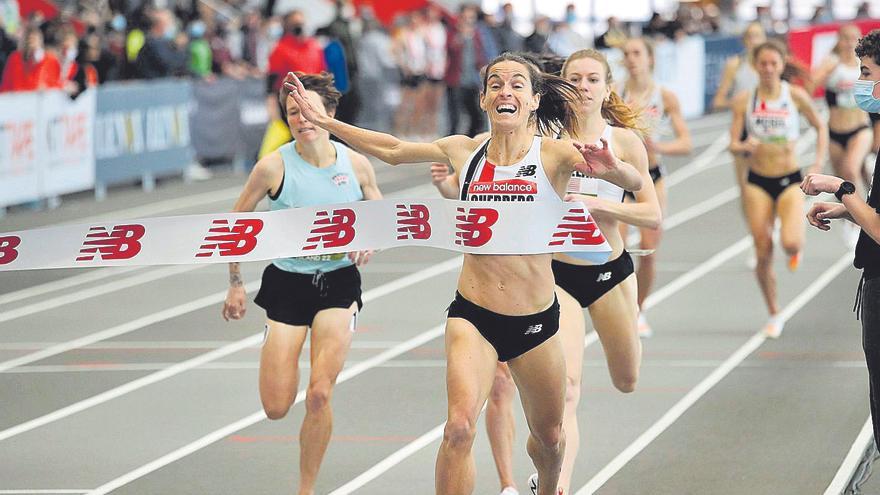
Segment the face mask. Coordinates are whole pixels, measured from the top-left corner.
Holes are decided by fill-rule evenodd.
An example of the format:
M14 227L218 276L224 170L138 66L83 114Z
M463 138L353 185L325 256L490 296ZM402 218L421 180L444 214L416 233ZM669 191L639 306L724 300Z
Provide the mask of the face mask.
M39 49L34 50L32 54L32 60L35 62L41 62L45 55L45 52L43 48L39 48Z
M196 38L201 38L205 33L206 27L204 23L200 21L196 21L191 24L190 29L190 33L191 37Z
M273 40L280 38L283 33L283 27L279 24L272 24L268 29L268 37Z
M177 27L173 24L171 24L165 31L163 34L165 39L172 39L176 36L177 32Z
M873 95L874 88L880 81L862 80L858 80L854 82L853 90L854 98L858 107L867 112L872 113L880 113L880 100Z
M574 12L568 12L566 15L566 23L571 24L572 24L576 23L577 19L576 13Z
M295 36L297 37L301 37L303 35L304 29L302 25L294 25L291 29L291 33Z
M74 48L75 49L70 49L66 51L64 55L66 63L67 62L74 62L78 54L78 50Z
M118 13L111 21L111 28L116 31L121 31L119 32L126 30L127 22L124 16Z

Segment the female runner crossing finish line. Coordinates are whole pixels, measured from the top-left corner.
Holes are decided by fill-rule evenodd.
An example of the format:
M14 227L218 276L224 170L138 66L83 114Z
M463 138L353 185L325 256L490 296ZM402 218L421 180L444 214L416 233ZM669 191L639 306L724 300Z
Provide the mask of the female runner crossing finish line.
M436 464L435 485L437 494L465 494L473 492L475 471L472 449L478 415L492 387L497 361L507 361L521 395L524 410L531 432L526 446L541 479L538 494L555 495L565 444L562 425L565 388L565 367L562 347L558 336L559 306L555 299L550 254L518 256L465 255L456 297L449 309L446 332L448 418ZM520 56L507 53L490 62L484 77L480 105L490 118L492 134L484 144L466 136L449 136L430 143L408 143L396 137L347 125L317 111L304 96L306 90L295 76L289 73L285 84L307 120L339 137L354 148L392 164L435 161L451 164L460 181L460 199L470 199L473 184L518 180L535 184L527 193L535 195L535 201L560 201L573 171L604 179L629 190L640 190L642 180L637 170L597 146L534 136L536 128L541 132L575 128L577 118L573 103L579 100L579 91L561 78L543 75L538 68Z

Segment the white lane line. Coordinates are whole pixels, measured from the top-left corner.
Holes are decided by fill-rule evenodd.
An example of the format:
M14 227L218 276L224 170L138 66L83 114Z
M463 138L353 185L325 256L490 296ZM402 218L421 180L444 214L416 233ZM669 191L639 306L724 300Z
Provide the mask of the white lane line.
M646 310L653 307L685 287L704 276L708 273L747 249L753 242L751 236L747 235L732 245L721 251L699 265L650 294L645 300L644 305Z
M751 243L751 238L747 236L728 248L712 257L691 270L670 282L652 294L645 302L645 310L650 309L686 287L722 264L746 248ZM408 457L442 436L443 425L439 425L421 437L391 455L352 480L330 494L332 495L347 495L378 477ZM594 330L585 336L585 348L598 341L598 336Z
M82 489L4 489L0 491L0 495L13 495L36 494L52 495L73 494L83 494L88 493L88 490Z
M262 340L263 334L258 333L196 357L173 365L154 373L145 376L41 416L0 431L0 442L91 408L158 382L162 381L247 348L258 345ZM381 285L365 292L362 297L365 303L370 302L400 290L459 268L462 261L462 257L455 257L422 270Z
M73 287L129 272L143 268L135 266L136 267L123 267L99 269L92 271L41 284L0 295L0 305L7 304L28 298L40 296L48 293Z
M697 156L688 164L671 173L665 178L665 182L668 188L678 184L710 167L713 161L718 160L718 156L727 149L729 141L729 136L727 132L722 132L706 149Z
M134 481L148 474L195 452L220 440L227 436L266 419L265 413L260 410L227 426L214 431L176 450L112 480L89 492L90 495L103 495ZM401 344L359 364L342 371L338 377L337 384L344 382L443 335L445 328L445 324L441 324L408 340ZM304 400L306 390L299 391L295 400L295 404Z
M438 440L443 434L446 422L444 421L415 440L396 451L355 478L336 489L332 491L329 495L348 495L353 493L371 481L375 479L407 458L424 448Z
M420 450L440 439L443 433L446 422L444 421L421 436L388 456L356 477L330 493L329 495L348 495L354 493L359 489L380 476ZM584 348L588 347L599 340L596 331L592 331L585 336Z
M233 342L229 340L218 340L216 341L116 341L98 342L84 347L85 350L193 350L214 349ZM0 343L0 351L21 350L38 350L51 345L56 345L60 342L19 342L15 343ZM351 342L351 349L386 349L400 343L400 341L369 340ZM311 347L308 341L303 344L303 349Z
M227 291L225 290L164 310L69 341L51 346L36 352L31 353L9 360L0 362L0 373L10 369L75 349L93 344L100 341L128 333L202 308L220 303L225 300ZM245 290L250 293L259 287L260 281L254 281L245 285Z
M67 225L75 223L87 223L111 220L129 220L147 217L183 209L224 201L230 201L238 198L242 190L242 185L178 198L169 199L143 205L120 210L115 210L82 218L77 218L61 223L50 225Z
M841 495L852 477L870 443L874 439L873 432L872 418L869 416L856 438L849 451L828 487L825 491L823 495Z
M692 389L647 430L619 454L584 486L575 493L575 495L590 495L600 488L613 476L670 426L694 404L734 369L767 339L762 332L758 332L736 351L721 365ZM780 317L784 320L788 320L808 302L818 294L844 270L848 267L852 260L852 253L847 253L818 277L780 312Z
M693 205L679 212L668 217L663 223L664 230L670 230L682 224L694 219L719 207L739 197L740 193L738 186L733 186L699 203Z
M262 340L263 334L260 332L221 348L173 365L156 372L137 379L41 416L0 431L0 442L78 413L153 384L172 377L204 364L259 344Z
M77 302L141 285L169 277L193 271L209 265L182 265L165 267L107 283L97 286L45 300L6 311L0 313L0 323L27 316Z

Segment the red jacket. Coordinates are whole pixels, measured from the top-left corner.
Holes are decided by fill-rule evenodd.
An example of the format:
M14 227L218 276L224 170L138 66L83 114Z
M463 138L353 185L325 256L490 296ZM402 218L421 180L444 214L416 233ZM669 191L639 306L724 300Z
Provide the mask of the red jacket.
M311 37L300 39L286 33L279 41L269 56L268 72L277 77L272 90L276 91L280 88L284 77L288 72L300 71L307 74L314 74L326 70L326 66L323 49L316 39Z
M62 87L61 66L57 58L51 52L46 52L43 58L39 62L25 61L20 51L15 51L10 55L5 66L0 84L0 92L15 91L29 91Z

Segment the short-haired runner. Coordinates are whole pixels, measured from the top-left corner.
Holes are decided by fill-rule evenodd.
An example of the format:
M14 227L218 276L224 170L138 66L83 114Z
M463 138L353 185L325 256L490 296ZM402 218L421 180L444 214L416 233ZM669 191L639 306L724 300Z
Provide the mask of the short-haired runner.
M815 195L822 193L834 194L842 203L818 202L813 205L807 215L810 224L823 231L831 229L830 220L844 219L861 226L861 231L855 251L854 267L864 270L857 290L855 311L862 324L863 345L869 377L869 393L875 446L880 446L880 176L879 163L875 165L870 194L866 203L856 192L855 185L837 177L809 174L800 186L807 195ZM860 60L860 76L855 88L854 93L858 106L872 115L880 115L880 29L871 31L860 40L854 49Z
M628 77L618 88L624 102L641 114L644 119L643 125L646 129L644 141L647 149L650 173L654 183L657 197L662 211L666 211L667 193L664 179L665 169L660 162L660 157L667 155L689 155L692 150L690 134L683 116L678 99L672 91L657 84L653 77L655 59L653 44L645 38L633 38L625 42L622 48ZM651 291L656 277L656 250L659 246L662 234L662 225L655 228L640 227L640 248L647 252L640 257L637 270L639 317L639 336L650 337L653 333L644 313L644 303ZM626 223L620 222L624 241L627 236L628 227ZM631 193L626 195L632 200Z
M577 412L580 395L585 332L584 309L588 309L594 326L604 348L613 385L622 392L634 391L641 360L641 345L637 332L637 291L632 259L626 251L617 223L623 221L638 226L652 228L660 224L661 214L648 169L647 155L640 137L630 129L638 128L638 114L632 111L613 90L612 74L606 58L600 51L588 49L572 53L562 66L562 76L581 91L582 100L578 108L578 127L569 134L575 139L608 147L620 160L633 164L642 176L643 188L635 194L636 203L623 204L624 190L616 185L575 172L567 186L568 199L585 202L612 248L611 261L597 265L560 253L555 255L552 264L561 311L560 330L564 351L567 377L564 422L566 449L558 486L560 493L568 494L580 441ZM512 495L518 492L512 478L512 444L515 432L515 424L511 409L515 389L508 368L499 365L486 414L486 426L502 488L501 495ZM444 178L445 166L432 168L434 183L447 198L452 189Z
M784 321L778 317L779 308L777 300L776 281L772 266L773 254L773 234L775 219L779 218L781 223L780 236L782 247L789 259L788 267L793 272L799 264L804 241L804 223L802 217L804 197L797 187L802 178L795 151L796 142L800 135L800 113L804 116L817 131L816 159L810 169L812 173L820 171L828 148L828 126L820 119L810 97L804 89L790 84L782 79L787 54L784 46L773 40L755 47L753 59L760 77L758 86L753 92L737 95L733 105L733 119L730 131L730 152L749 155L749 173L743 199L748 224L753 238L757 260L755 271L770 317L763 329L767 337L778 338L783 329ZM748 130L748 139L741 142L736 138L742 134L743 128Z
M531 431L526 447L543 481L537 491L542 495L555 494L565 446L563 419L565 388L565 362L558 329L559 306L555 296L550 254L515 256L465 255L455 299L449 307L446 331L448 417L436 464L435 485L437 494L470 494L474 489L475 466L472 450L478 416L489 394L498 361L507 361L519 391ZM637 171L598 147L536 136L535 129L543 134L564 128L573 129L577 120L572 103L580 97L576 89L560 78L544 75L536 66L518 55L507 53L490 62L483 80L480 104L491 121L491 139L482 143L466 136L449 136L430 143L404 142L393 136L354 127L309 111L309 118L359 149L392 164L407 162L443 162L451 165L460 181L459 197L464 200L519 200L560 201L574 169L603 178L628 189L640 190L642 180ZM534 185L516 197L476 194L474 187L512 179L521 172L519 179Z
M758 83L758 76L752 60L752 53L754 48L766 41L766 34L761 24L757 22L752 22L746 27L741 38L744 48L743 52L732 57L726 62L718 88L712 102L712 108L717 111L730 109L734 98L737 94L754 90ZM732 154L736 178L741 194L745 186L748 172L748 166L747 157L740 154ZM740 137L740 141L746 140L748 132L744 131Z
M300 433L300 466L299 495L314 494L314 484L332 432L332 413L330 402L334 384L345 362L361 306L361 279L357 267L369 261L370 251L349 254L277 259L265 269L255 303L267 311L266 333L260 359L259 388L263 408L269 419L282 419L295 401L299 380L299 358L310 328L310 370L305 402L306 410ZM278 97L286 109L284 116L294 140L263 158L256 164L233 210L237 212L251 212L267 194L271 211L313 205L381 199L372 165L364 156L329 138L329 133L305 120L298 103L288 96L289 91L282 86ZM312 111L333 116L341 94L333 87L333 76L325 72L319 75L301 75L304 93ZM246 296L238 263L230 263L230 286L222 312L223 319L241 319L246 312Z

